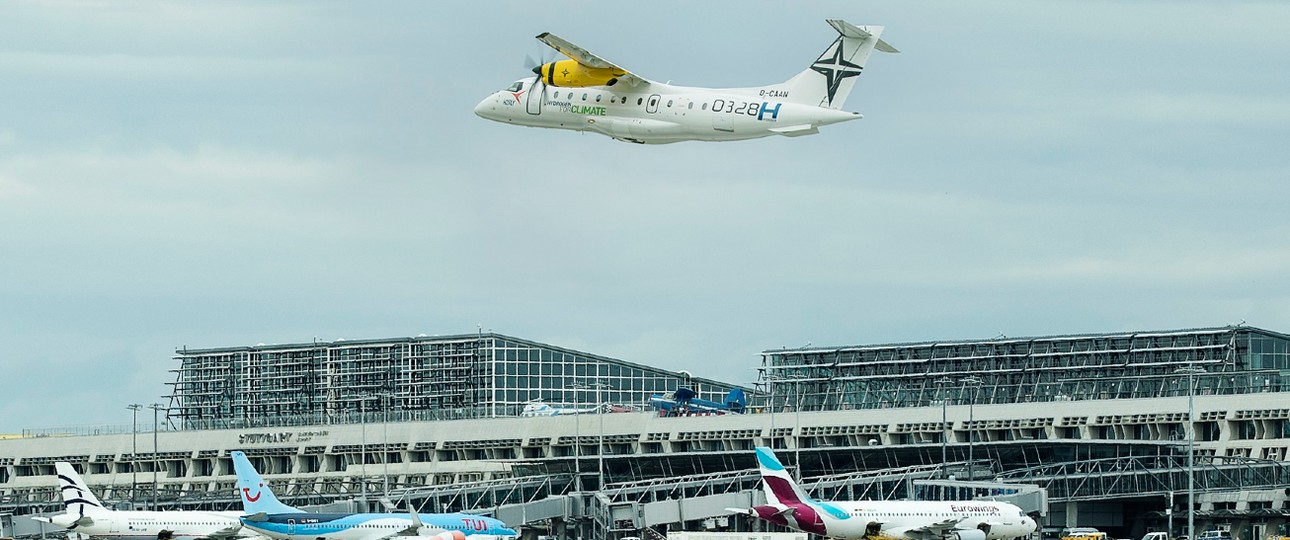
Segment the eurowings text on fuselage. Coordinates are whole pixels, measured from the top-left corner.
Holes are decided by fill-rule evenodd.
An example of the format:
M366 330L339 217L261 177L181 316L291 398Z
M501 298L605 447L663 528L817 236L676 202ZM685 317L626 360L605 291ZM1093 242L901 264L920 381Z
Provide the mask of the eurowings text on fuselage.
M830 502L814 500L793 480L769 448L757 447L756 453L761 471L767 504L744 509L729 510L806 532L843 539L882 538L905 540L1004 540L1027 536L1036 530L1036 522L1015 505L996 501L836 501Z

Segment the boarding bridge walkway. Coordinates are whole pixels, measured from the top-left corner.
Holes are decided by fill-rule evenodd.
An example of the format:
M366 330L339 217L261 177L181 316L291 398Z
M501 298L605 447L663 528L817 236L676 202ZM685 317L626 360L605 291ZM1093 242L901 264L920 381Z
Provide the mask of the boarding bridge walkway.
M761 477L757 468L681 478L610 484L598 492L575 493L550 499L498 506L494 515L510 524L546 522L555 534L561 528L576 527L595 538L607 538L634 535L639 532L673 524L689 523L702 528L726 528L732 519L747 519L732 515L726 508L746 508L766 502L760 486ZM949 469L965 467L965 462L945 465L918 466L806 478L800 483L812 497L824 500L880 500L909 499L921 494L932 500L941 495L979 494L987 498L1006 499L1012 496L1027 511L1044 512L1042 492L1034 487L938 479ZM977 470L984 472L989 470L988 464L981 462Z
M1129 457L1050 464L1009 471L998 476L999 481L1037 485L1044 489L1052 502L1073 502L1158 496L1186 492L1188 484L1188 464L1185 456ZM1228 492L1270 488L1290 485L1290 463L1274 460L1225 456L1195 456L1194 461L1194 489L1197 493Z

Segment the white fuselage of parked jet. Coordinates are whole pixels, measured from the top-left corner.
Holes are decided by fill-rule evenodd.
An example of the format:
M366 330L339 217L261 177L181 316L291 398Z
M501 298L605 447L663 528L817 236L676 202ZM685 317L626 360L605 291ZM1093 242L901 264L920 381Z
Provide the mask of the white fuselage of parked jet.
M1008 540L1029 535L1036 531L1036 522L1017 506L1009 503L992 501L819 501L812 498L788 473L769 447L756 447L755 451L762 477L767 503L746 509L732 508L728 510L813 534L849 540Z
M239 520L240 512L164 511L126 511L102 510L81 516L73 514L60 514L49 517L47 522L68 529L72 533L94 538L134 540L157 540L163 531L168 531L175 540L223 539L239 537L259 536L251 531L244 531Z
M68 529L69 533L92 538L140 540L157 540L164 531L175 540L230 540L243 537L258 536L253 532L244 530L239 520L240 512L173 511L117 511L105 507L70 463L59 461L54 464L66 513L35 519Z
M947 538L955 540L1009 540L1029 535L1035 531L1034 521L1013 504L985 501L839 501L831 502L813 501L820 516L816 524L823 535L835 538L862 539L929 540ZM794 526L792 521L801 517L782 515L786 526ZM756 507L755 512L766 513L767 507ZM772 514L767 521L775 521ZM809 528L810 523L799 523Z

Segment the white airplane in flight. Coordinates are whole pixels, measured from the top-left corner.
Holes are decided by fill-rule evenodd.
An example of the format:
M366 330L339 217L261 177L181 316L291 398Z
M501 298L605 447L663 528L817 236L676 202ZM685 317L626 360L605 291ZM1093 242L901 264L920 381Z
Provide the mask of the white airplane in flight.
M745 509L726 509L732 512L748 515L776 524L823 536L845 539L940 540L1002 540L1028 536L1036 530L1036 522L1013 504L989 501L848 501L828 502L812 500L791 478L769 448L759 447L755 449L763 480L763 488L768 504Z
M818 127L861 118L861 114L841 109L872 51L899 52L880 38L883 26L855 26L839 19L826 21L840 34L808 68L782 83L756 87L720 89L678 86L647 80L548 32L536 37L569 58L534 67L535 76L518 80L505 90L490 95L477 105L474 113L486 119L523 126L587 131L634 143L659 144L693 140L706 141L731 141L778 135L793 137L818 133Z
M69 538L74 534L80 537L135 540L154 540L169 538L176 540L194 540L199 539L222 540L258 536L253 532L244 530L239 520L240 512L162 511L119 511L106 509L69 462L56 462L55 466L65 507L66 513L48 517L34 518L69 530Z

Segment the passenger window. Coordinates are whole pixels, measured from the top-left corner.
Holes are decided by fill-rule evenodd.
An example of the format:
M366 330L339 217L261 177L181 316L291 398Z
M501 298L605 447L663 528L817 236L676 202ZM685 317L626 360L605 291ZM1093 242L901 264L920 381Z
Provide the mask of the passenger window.
M705 101L701 106L701 110L707 111L707 105Z
M638 98L638 105L641 105L643 102L643 98Z
M600 102L602 98L602 95L598 94L595 99L596 102Z
M671 108L673 105L673 100L669 100L667 103L667 107Z
M582 96L582 100L585 101L588 99L588 94L586 93L585 92Z
M692 111L693 106L693 102L689 102L687 106L687 109L691 109Z

